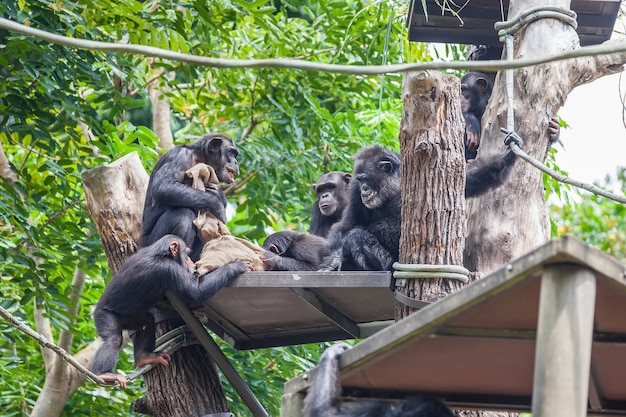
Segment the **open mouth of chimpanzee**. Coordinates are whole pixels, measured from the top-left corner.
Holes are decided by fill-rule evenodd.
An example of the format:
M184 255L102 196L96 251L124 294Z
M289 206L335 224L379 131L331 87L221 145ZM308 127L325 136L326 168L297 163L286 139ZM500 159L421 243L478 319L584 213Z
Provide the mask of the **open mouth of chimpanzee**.
M361 194L361 199L363 203L367 208L368 204L369 203L370 203L377 197L378 193L373 190L369 189L366 191L362 191Z
M238 173L236 170L226 168L227 182L229 183L233 183L235 175Z

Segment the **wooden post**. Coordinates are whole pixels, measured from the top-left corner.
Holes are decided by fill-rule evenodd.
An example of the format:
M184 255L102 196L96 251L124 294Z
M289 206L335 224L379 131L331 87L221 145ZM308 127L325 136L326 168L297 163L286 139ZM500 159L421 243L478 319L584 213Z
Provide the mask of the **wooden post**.
M461 265L465 236L465 209L464 205L465 167L463 140L464 121L460 106L460 83L457 77L436 72L425 71L405 74L403 82L403 113L399 136L401 151L402 229L400 243L400 262L408 264ZM405 296L424 301L436 301L465 285L460 281L448 279L409 279L404 287L399 289ZM396 302L396 320L406 317L415 310L411 307Z
M595 303L596 283L594 274L583 266L558 264L546 267L541 284L541 289L536 347L532 410L533 417L553 417L557 416L586 417Z

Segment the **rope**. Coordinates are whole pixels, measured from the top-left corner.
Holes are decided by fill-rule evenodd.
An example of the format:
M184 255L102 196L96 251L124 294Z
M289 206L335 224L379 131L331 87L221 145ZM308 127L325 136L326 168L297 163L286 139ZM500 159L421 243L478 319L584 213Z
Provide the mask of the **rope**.
M507 113L507 129L501 128L502 132L506 134L505 142L515 154L557 181L584 189L596 195L611 199L620 203L626 204L626 197L611 193L596 186L571 179L554 171L538 160L529 155L521 149L513 138L521 139L514 129L514 82L513 77L514 69L506 69L506 78L507 103L509 111ZM556 18L577 29L576 13L570 10L552 6L539 6L524 11L516 18L503 22L497 22L494 26L498 33L500 39L506 46L507 60L513 60L513 35L522 28L523 24L528 24L542 18Z
M417 264L402 264L397 262L393 264L394 271L392 277L399 279L416 279L420 278L437 279L456 279L466 283L470 280L468 278L469 272L465 267L454 265L439 265Z
M554 171L538 160L525 153L517 144L513 139L509 144L509 146L516 155L556 180L560 182L578 187L586 190L596 195L607 198L626 205L626 197L609 192L593 185L569 178ZM519 138L519 135L515 132L509 131L501 127L501 131L509 137L510 136Z
M114 384L103 380L103 379L93 373L79 362L69 353L62 348L49 341L42 335L33 330L27 325L4 308L0 306L0 315L17 329L34 339L42 346L51 350L61 357L65 361L72 365L80 372L86 375L87 378L98 385L105 386L113 386Z
M505 42L505 38L513 35L523 28L523 26L544 18L551 18L559 20L571 26L576 30L577 28L577 14L572 10L554 6L536 6L522 12L516 17L507 21L495 23L494 28L498 31L498 35L501 42Z
M102 386L116 386L118 383L106 381L96 375L79 362L67 351L55 344L47 340L44 336L30 328L29 326L18 318L14 316L7 310L0 306L0 315L17 329L34 339L42 346L51 350L83 374L90 380L96 384ZM155 351L171 354L182 347L192 345L197 343L195 336L188 339L187 334L189 328L185 324L168 332L157 339ZM127 380L131 380L143 374L157 365L155 364L148 364L134 371L127 376Z

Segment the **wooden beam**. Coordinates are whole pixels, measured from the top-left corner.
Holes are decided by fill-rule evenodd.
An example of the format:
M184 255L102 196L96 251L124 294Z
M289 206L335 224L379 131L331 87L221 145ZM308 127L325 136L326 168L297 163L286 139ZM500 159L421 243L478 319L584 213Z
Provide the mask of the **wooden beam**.
M587 413L587 402L588 398L596 287L596 277L590 269L575 265L547 265L542 278L537 335L532 408L533 417L551 417L556 416L585 417Z

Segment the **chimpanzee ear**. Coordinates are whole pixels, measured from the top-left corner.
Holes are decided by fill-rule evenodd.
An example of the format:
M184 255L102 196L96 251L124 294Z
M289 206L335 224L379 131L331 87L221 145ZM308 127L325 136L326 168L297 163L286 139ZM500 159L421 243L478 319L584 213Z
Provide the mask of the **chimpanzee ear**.
M172 257L176 258L178 257L179 247L179 243L175 240L173 240L170 244L170 250Z
M352 175L348 173L347 173L343 175L343 180L346 185L348 185L350 182L352 178Z
M380 161L378 165L378 167L384 171L384 172L389 173L391 172L393 167L391 162L389 161Z
M485 92L488 88L488 81L483 77L479 77L476 79L476 83L481 91L481 92Z
M222 144L222 139L220 138L212 138L209 144L209 152L213 152L218 151Z

